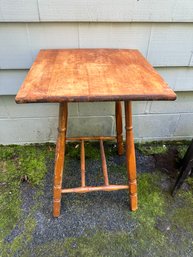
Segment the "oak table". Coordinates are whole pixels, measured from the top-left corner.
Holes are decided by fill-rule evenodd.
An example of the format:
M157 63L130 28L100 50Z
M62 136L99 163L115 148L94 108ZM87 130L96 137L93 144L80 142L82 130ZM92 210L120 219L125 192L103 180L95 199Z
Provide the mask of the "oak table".
M130 209L134 212L137 208L137 194L136 171L136 164L134 142L132 124L132 106L131 101L142 100L176 100L176 95L168 86L157 72L147 61L138 50L118 49L52 49L50 50L40 50L38 55L20 89L16 97L16 103L43 103L45 102L60 103L59 112L59 118L58 135L56 147L54 181L53 212L54 217L60 216L61 198L62 193L83 193L97 191L108 191L125 189L129 190L130 202ZM94 102L96 101L115 101L116 132L116 136L102 137L90 137L66 138L68 107L68 102ZM110 185L109 182L105 155L104 151L103 140L116 139L117 141L119 155L123 155L122 118L121 101L124 101L125 111L126 147L126 161L128 177L128 185ZM77 140L81 142L81 186L77 188L62 188L62 181L65 153L66 140ZM104 185L92 187L85 184L85 157L84 140L100 140L100 146L103 172L104 178Z

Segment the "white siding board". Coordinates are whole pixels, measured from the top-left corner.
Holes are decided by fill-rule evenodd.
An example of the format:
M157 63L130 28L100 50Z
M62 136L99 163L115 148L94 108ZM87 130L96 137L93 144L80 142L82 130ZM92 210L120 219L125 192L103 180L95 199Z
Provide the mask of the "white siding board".
M29 21L34 22L43 21L47 21L84 22L129 22L133 21L138 22L193 22L193 4L192 0L177 1L175 0L164 0L160 1L152 0L145 1L127 0L120 0L119 3L114 0L107 0L103 1L99 0L64 0L66 1L58 0L30 0L26 1L18 0L17 1L11 0L0 0L0 22L22 22Z
M79 44L80 48L97 48L97 44L98 46L98 48L106 48L110 47L111 41L112 28L111 24L99 23L79 23Z
M25 69L30 68L38 52L42 48L78 48L78 24L57 24L42 23L38 24L34 23L24 24L20 23L12 24L11 23L7 24L3 23L5 24L0 24L0 33L1 37L0 42L0 69Z
M152 65L164 67L165 66L187 66L192 65L191 59L193 48L193 24L170 24L130 23L119 23L115 24L111 23L40 23L31 23L27 24L21 23L12 24L0 23L0 30L1 35L0 44L0 69L26 69L30 67L36 55L41 48L91 48L95 47L118 48L138 48L148 59Z
M16 94L16 93L20 87L23 81L27 74L27 70L0 70L0 95L11 95Z
M31 48L30 50L29 40L26 27L28 25L24 24L10 24L2 23L4 24L0 24L0 69L23 69L28 68L32 61Z
M142 52L144 56L147 56L148 47L152 24L148 23L141 24L131 23L121 23L123 24L116 23L112 23L112 31L111 42L114 42L115 46L112 47L123 48L139 49Z
M146 57L148 47L149 35L150 37L151 24L144 24L124 23L120 24L118 23L111 23L107 24L103 23L80 23L79 28L79 34L80 48L99 48L97 47L106 48L130 48L139 49Z
M193 66L193 52L192 50L190 61L189 66Z
M37 0L29 0L25 1L21 0L0 0L0 22L6 22L21 21L19 22L28 21L39 21L38 7Z
M193 67L166 67L168 68L162 67L157 67L156 70L160 73L171 88L176 91L193 91Z
M169 85L169 86L177 92L180 91L193 91L193 67L170 67L166 68L162 67L162 68L158 67L160 68L156 68L156 69ZM27 73L27 70L0 70L0 95L15 95L18 91ZM85 110L88 112L89 114L89 110Z
M45 49L70 48L79 48L79 39L78 24L69 23L65 24L61 23L43 23L39 24L33 23L29 23L31 24L28 24L29 35L31 44L31 49L32 55L34 60L39 50L43 48ZM30 65L32 64L28 64L28 68Z
M193 4L192 0L185 0L181 1L171 0L159 0L161 1L153 0L144 1L128 0L119 0L119 2L112 0L65 0L67 1L59 0L39 0L39 5L40 17L41 21L90 21L88 22L110 21L121 22L138 21L145 22L143 21L171 22L175 21L177 22L181 21L185 22L189 21L193 21Z
M149 44L149 48L147 58L154 66L180 66L187 66L191 65L190 60L192 55L193 49L193 29L192 24L177 24L174 26L171 24L162 24L157 26L156 25L152 26L152 30Z

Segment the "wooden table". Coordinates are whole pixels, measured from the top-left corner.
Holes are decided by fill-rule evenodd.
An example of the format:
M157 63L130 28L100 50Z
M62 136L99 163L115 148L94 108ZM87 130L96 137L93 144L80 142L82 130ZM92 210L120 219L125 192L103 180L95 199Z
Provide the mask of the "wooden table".
M134 142L132 124L132 111L131 100L175 100L176 96L153 67L147 61L138 50L114 49L59 49L57 50L41 50L38 55L16 97L16 103L60 102L58 135L56 149L54 183L53 213L54 217L60 216L61 197L62 193L83 193L97 191L108 191L125 189L129 189L130 203L130 209L134 212L137 208L137 194L136 171L136 164ZM66 138L68 108L68 102L93 102L95 101L115 101L116 125L116 137L92 137ZM103 140L113 139L117 140L119 155L123 155L122 118L121 101L124 101L125 108L126 150L126 162L128 174L128 185L110 185L108 177L106 161L103 144ZM77 188L63 189L62 184L66 140L79 140L81 143L81 186ZM100 146L104 181L104 185L93 187L85 185L85 157L84 140L100 140Z

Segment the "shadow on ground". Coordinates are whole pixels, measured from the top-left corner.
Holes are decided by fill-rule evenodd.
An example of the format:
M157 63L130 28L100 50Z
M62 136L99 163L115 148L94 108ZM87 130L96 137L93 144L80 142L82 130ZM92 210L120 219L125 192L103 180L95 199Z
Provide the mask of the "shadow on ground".
M1 196L0 201L1 205L0 256L35 256L82 256L86 257L93 256L178 256L189 257L193 256L193 199L192 178L188 179L176 196L172 198L170 192L177 175L176 163L183 155L187 147L187 143L181 142L167 145L166 143L137 145L136 149L138 178L139 208L137 212L130 213L128 195L127 191L103 192L98 192L86 194L64 194L62 200L61 214L59 218L52 218L52 193L54 158L54 145L20 147L12 146L0 147L1 161L0 159L1 179L0 188ZM65 169L63 183L63 187L78 187L80 182L79 144L70 144L67 149ZM125 163L125 156L120 157L116 156L116 146L109 143L106 147L110 183L127 183ZM103 183L100 157L97 144L93 144L92 149L88 143L87 148L86 171L87 185L99 185Z

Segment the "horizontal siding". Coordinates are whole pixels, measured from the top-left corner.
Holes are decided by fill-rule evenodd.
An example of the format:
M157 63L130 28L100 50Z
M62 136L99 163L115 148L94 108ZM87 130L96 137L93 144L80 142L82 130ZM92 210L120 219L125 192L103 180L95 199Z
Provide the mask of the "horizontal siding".
M157 67L156 69L163 77L171 88L177 92L178 91L193 91L193 67L167 67L169 68L161 67ZM0 95L15 95L18 91L24 79L27 74L27 70L0 70Z
M37 0L29 0L25 1L21 0L1 0L0 3L0 19L1 23L3 21L11 22L16 21L39 21L39 17Z
M157 70L163 77L171 88L175 91L193 91L193 67L162 67L156 68Z
M190 139L193 135L193 92L177 92L177 101L161 102L163 101L147 102L133 102L133 118L135 139L139 141L170 139ZM14 96L0 96L0 144L23 144L28 143L55 142L57 133L58 113L58 104L25 104L19 105L14 102ZM111 135L115 134L114 103L74 103L69 105L69 117L68 134L69 136L88 135Z
M14 23L0 23L0 33L1 37L0 44L0 69L28 69L34 60L40 48L128 48L138 48L153 66L159 66L163 67L174 66L189 66L193 65L192 57L193 47L193 23L184 24L154 23L80 23Z
M160 22L193 22L193 0L187 0L180 1L174 0L159 0L161 1L153 0L142 1L130 0L121 0L117 1L111 0L106 0L104 1L98 0L29 0L25 1L19 0L0 0L0 21L6 22L15 21L31 21L35 22L42 21L70 21L77 22L75 21L98 22L102 21L113 22L128 22L132 21L145 22L153 21Z

